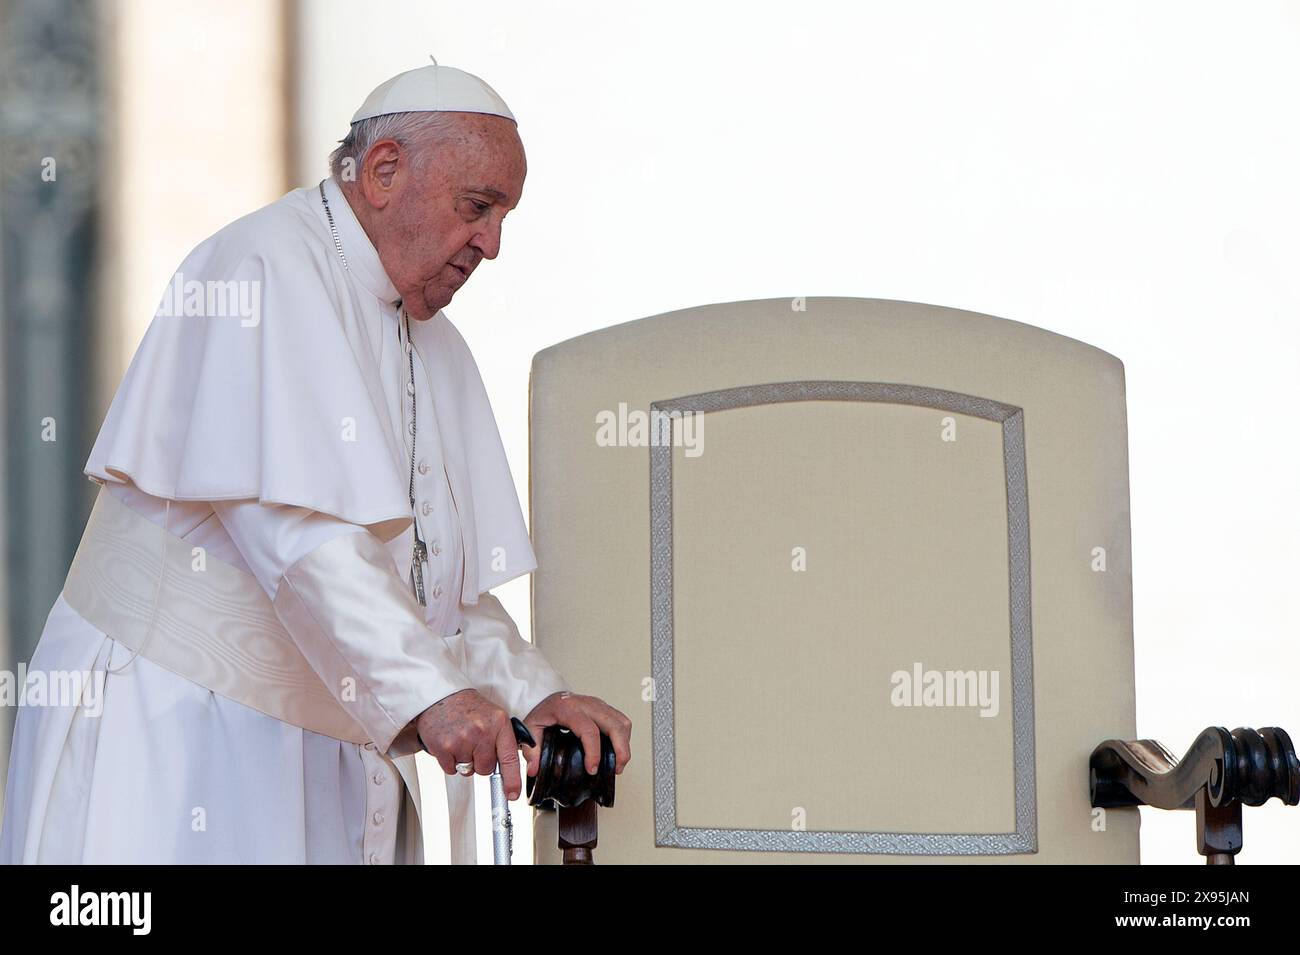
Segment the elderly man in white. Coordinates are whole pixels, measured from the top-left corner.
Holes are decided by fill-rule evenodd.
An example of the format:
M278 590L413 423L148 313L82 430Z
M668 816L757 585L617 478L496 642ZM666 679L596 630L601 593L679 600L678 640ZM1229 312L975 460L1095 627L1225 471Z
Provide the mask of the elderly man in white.
M0 853L2 863L370 863L423 861L414 753L424 748L447 774L453 862L474 862L473 775L501 770L508 799L521 794L518 750L508 718L521 714L539 742L543 726L560 723L579 735L594 773L602 730L613 741L619 773L630 757L628 717L597 698L576 694L520 634L489 589L537 567L495 421L472 354L442 311L480 263L499 254L503 218L520 200L527 165L514 118L498 94L475 76L437 64L395 76L368 96L331 161L331 176L232 223L196 247L173 277L177 303L156 315L118 390L85 469L102 488L62 593L52 609L28 672L88 675L83 698L22 705L15 727ZM525 746L531 776L539 753Z

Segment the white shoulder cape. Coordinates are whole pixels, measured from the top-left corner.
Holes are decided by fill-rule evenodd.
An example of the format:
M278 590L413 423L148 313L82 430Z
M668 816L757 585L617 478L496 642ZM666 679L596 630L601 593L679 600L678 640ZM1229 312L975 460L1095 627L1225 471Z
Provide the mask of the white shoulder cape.
M312 509L369 528L387 543L411 525L407 445L388 415L378 356L385 327L384 304L341 265L315 189L300 189L227 226L199 245L183 262L127 370L88 459L84 473L101 483L130 481L146 493L174 500L256 500ZM466 563L461 602L475 604L480 593L536 567L502 442L478 368L462 336L441 312L425 322L412 322L412 339L429 371L448 477L461 525ZM492 568L496 547L510 558L504 566ZM352 240L365 237L348 209Z

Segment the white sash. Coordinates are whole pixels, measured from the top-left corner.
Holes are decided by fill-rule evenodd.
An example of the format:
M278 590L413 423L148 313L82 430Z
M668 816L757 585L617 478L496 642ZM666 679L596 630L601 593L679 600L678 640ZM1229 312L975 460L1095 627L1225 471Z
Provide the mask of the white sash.
M93 626L152 662L192 682L274 718L329 737L364 746L371 741L363 728L325 687L284 628L259 583L251 574L207 554L203 571L194 569L191 544L173 535L101 489L65 582L63 595L68 604ZM451 858L454 864L474 864L476 857L473 777L447 776ZM421 804L415 757L391 758L379 753L401 774L420 820Z

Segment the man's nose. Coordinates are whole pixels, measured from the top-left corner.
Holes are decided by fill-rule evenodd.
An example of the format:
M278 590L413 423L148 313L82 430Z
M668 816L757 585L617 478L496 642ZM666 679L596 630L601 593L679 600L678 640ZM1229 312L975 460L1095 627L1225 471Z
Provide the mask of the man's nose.
M481 252L483 258L490 259L495 259L499 252L501 239L501 228L499 223L491 226L475 235L470 244Z

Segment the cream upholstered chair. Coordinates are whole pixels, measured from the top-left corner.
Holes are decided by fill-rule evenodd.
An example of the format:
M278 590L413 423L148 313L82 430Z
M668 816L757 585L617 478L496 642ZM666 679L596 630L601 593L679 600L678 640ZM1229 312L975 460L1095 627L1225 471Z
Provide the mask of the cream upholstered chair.
M606 699L633 718L633 760L617 781L616 805L600 812L597 862L1138 862L1138 809L1094 809L1139 802L1118 778L1146 764L1148 786L1159 786L1159 754L1112 748L1107 757L1113 799L1090 796L1088 762L1101 741L1134 739L1135 708L1126 410L1122 362L1095 347L1028 325L952 308L884 300L812 297L709 305L617 325L552 346L534 356L530 393L530 513L538 562L532 591L533 638L574 685ZM535 851L538 862L559 862L557 813L536 813Z

